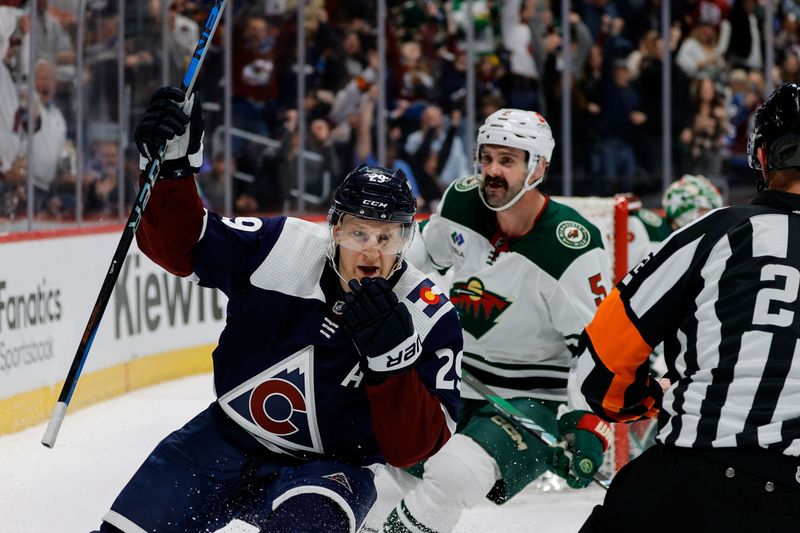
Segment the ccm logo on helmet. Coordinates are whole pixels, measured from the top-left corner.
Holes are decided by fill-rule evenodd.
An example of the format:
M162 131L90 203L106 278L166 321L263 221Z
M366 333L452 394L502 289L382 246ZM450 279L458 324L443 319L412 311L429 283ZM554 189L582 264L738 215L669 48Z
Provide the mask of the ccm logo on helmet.
M362 205L373 207L385 208L389 206L387 205L389 204L381 202L373 200L362 200Z

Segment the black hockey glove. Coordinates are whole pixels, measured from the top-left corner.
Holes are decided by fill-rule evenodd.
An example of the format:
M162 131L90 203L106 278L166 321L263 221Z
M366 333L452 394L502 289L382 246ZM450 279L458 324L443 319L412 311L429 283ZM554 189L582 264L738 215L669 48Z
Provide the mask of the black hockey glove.
M572 453L571 459L562 453L555 459L555 467L556 473L565 478L569 486L573 488L584 488L592 482L594 475L603 463L604 453L608 447L612 432L610 426L596 415L587 411L576 410L563 414L559 420L559 431L568 443L568 448Z
M360 367L367 383L376 383L391 375L411 369L416 363L421 353L421 342L413 324L412 318L406 306L399 302L388 281L382 278L364 278L361 283L355 280L349 281L350 292L345 297L345 307L343 311L343 327L351 335L360 355Z
M156 91L135 130L134 136L140 155L140 169L144 170L148 162L156 157L160 146L167 144L160 175L164 178L177 178L191 175L197 172L202 164L204 121L200 103L193 93L187 100L179 89L172 87L164 87Z

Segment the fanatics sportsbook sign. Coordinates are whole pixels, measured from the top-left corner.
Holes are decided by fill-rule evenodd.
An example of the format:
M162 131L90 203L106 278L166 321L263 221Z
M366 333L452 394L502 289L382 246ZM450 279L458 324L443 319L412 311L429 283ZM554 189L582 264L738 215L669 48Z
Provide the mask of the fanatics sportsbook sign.
M104 278L109 263L119 239L119 230L113 228L106 231L44 239L0 243L0 401L45 387L60 386L73 359ZM217 291L204 288L166 273L142 254L133 242L85 364L83 375L153 356L215 344L224 324L226 297Z

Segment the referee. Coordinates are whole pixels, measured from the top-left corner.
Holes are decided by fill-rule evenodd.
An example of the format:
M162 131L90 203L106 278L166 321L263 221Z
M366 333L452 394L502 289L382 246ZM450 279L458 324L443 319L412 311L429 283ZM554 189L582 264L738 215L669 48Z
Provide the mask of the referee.
M582 352L570 377L571 390L580 391L596 413L610 421L625 422L658 415L658 443L618 472L601 506L596 506L580 532L781 532L800 531L800 264L800 87L787 83L776 90L757 111L748 150L750 167L756 170L758 193L750 204L718 209L674 234L624 278L601 305L582 337ZM659 383L648 375L648 355L664 340L668 378Z

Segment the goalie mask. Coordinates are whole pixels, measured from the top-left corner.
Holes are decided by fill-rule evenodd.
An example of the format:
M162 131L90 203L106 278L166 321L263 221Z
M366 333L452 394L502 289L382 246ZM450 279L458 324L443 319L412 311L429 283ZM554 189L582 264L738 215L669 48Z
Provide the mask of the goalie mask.
M493 145L504 146L523 150L527 155L527 173L521 189L512 199L502 206L496 207L490 206L485 197L483 180L484 176L481 172L481 186L479 190L482 201L488 208L494 211L500 211L510 208L528 191L538 186L544 178L544 174L530 181L541 159L549 164L555 144L549 124L540 113L515 109L500 109L488 117L480 128L477 137L475 157L475 165L480 165L482 150L483 145Z
M800 86L793 83L787 83L776 89L766 100L756 112L755 117L754 129L748 141L748 162L750 167L758 171L762 170L762 164L757 155L758 147L765 150L766 171L796 167L800 167ZM759 171L757 178L757 185L760 191L766 185L762 175Z
M343 280L347 281L340 271L339 258L343 249L358 254L377 256L382 264L384 258L391 257L393 262L384 277L389 277L401 266L403 257L411 243L415 230L416 201L405 175L401 170L392 170L381 167L372 167L362 164L347 175L335 193L328 217L330 235L328 258L332 267ZM380 271L379 262L357 266L354 272L344 272L349 276L357 278L376 274L373 269Z
M722 206L722 198L717 188L704 176L687 174L671 184L666 190L661 201L668 220L678 228L682 227L692 222L707 212Z

